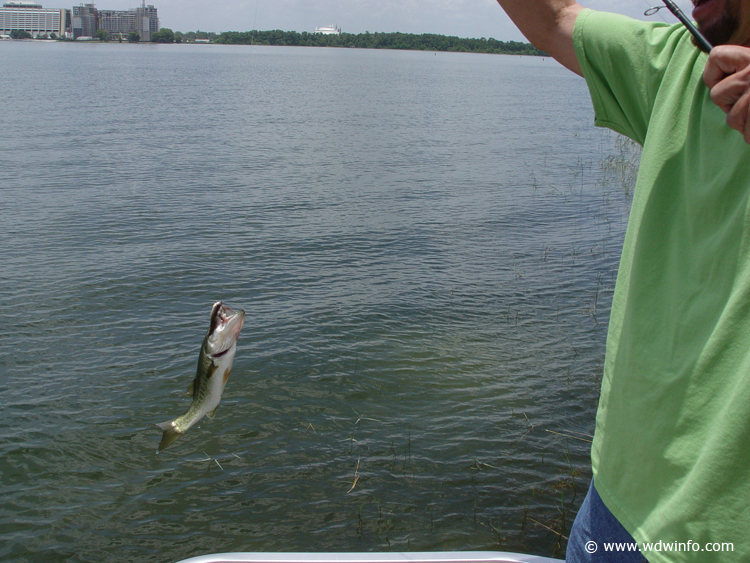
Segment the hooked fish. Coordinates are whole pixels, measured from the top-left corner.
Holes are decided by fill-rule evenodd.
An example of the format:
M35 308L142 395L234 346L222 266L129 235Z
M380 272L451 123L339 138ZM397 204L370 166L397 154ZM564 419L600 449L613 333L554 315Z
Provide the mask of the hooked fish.
M220 301L212 306L209 329L202 343L199 356L196 375L188 390L193 399L188 411L178 418L156 425L164 431L157 453L165 449L205 416L213 418L220 402L222 394L229 376L236 351L236 345L245 317L244 310L234 311Z

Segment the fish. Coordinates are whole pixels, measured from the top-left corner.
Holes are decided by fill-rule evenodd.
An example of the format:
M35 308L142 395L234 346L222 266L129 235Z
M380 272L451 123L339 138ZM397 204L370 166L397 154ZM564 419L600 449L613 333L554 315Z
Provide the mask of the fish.
M203 340L198 360L196 376L188 388L188 394L192 395L192 402L186 414L157 425L163 432L162 438L157 450L158 454L172 444L205 416L213 418L218 407L231 370L236 351L236 344L245 319L245 312L241 310L234 311L220 301L212 306L209 328Z

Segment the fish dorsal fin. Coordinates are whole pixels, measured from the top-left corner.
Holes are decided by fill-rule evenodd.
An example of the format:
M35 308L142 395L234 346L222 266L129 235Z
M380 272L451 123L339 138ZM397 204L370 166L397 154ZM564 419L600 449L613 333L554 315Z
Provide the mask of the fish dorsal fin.
M217 407L213 409L214 410L206 414L211 419L213 419L215 416L216 412L218 408L218 404Z
M187 390L187 395L194 396L195 392L195 380L196 382L195 378L190 384Z

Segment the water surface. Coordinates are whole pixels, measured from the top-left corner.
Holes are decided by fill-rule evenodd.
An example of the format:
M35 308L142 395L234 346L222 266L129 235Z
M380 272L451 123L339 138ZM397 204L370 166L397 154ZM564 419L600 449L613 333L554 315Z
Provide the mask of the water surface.
M351 551L499 549L557 556L590 479L589 450L599 386L609 304L628 207L627 194L611 163L631 156L613 136L596 130L584 82L549 59L437 53L262 47L0 43L0 95L5 101L0 142L0 480L0 555L4 561L167 561L218 551ZM212 302L221 299L248 312L232 374L215 420L206 419L159 456L157 423L182 414Z

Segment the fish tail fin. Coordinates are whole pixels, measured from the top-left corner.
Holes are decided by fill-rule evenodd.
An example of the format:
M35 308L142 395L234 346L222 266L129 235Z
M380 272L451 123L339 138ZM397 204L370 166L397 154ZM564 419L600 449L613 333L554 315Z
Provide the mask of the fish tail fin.
M180 437L184 433L177 430L174 425L174 421L171 420L163 423L157 424L155 425L163 430L163 434L162 439L158 447L157 452L158 453L165 449Z

